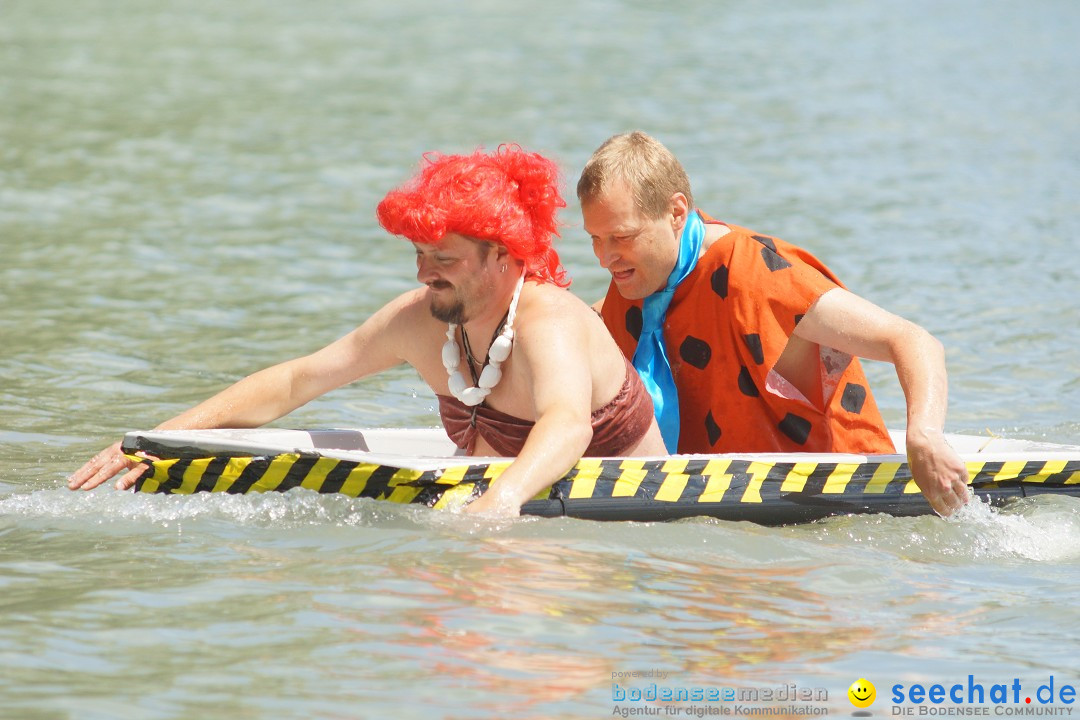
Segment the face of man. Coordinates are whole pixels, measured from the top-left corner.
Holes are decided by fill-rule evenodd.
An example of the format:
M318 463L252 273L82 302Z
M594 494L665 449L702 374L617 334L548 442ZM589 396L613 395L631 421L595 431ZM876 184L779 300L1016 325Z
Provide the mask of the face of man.
M614 184L599 196L582 205L584 228L592 239L593 251L603 268L609 271L620 294L630 300L641 299L663 289L677 261L681 226L685 219L668 212L656 219L649 219L637 208L631 190L622 182Z
M430 309L433 317L443 322L461 324L474 317L486 300L492 296L494 287L491 276L492 253L490 244L473 240L457 234L447 234L438 245L415 243L417 267L417 279L429 288Z

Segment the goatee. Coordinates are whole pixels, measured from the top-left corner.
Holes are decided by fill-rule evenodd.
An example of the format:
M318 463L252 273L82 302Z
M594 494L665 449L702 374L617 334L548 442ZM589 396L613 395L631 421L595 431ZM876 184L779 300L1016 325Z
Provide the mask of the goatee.
M446 305L438 305L433 298L430 305L430 311L433 317L439 321L444 322L462 325L466 320L464 303L460 300L455 300Z

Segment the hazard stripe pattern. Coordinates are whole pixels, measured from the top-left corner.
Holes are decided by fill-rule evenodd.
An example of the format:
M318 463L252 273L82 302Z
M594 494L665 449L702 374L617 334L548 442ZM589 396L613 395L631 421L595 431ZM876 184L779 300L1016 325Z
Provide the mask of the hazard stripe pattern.
M537 499L563 499L631 498L666 503L758 504L771 500L810 496L850 498L865 494L879 496L919 493L906 463L890 462L840 463L818 462L768 462L744 459L677 457L660 460L612 459L584 459ZM310 453L288 453L271 456L222 456L193 459L150 460L128 456L150 467L136 483L137 492L185 494L200 492L244 493L274 491L282 492L301 487L312 491L442 507L450 495L461 504L482 493L509 466L508 462L455 466L438 470L420 470L329 458ZM1033 484L1045 487L1080 485L1080 461L1053 460L1047 461L968 462L970 484L976 488Z

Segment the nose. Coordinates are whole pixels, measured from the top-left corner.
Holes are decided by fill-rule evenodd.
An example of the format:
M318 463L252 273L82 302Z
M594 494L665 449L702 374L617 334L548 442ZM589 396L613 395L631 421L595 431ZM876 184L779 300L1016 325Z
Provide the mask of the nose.
M417 255L416 261L417 267L417 272L416 276L418 281L422 284L427 284L437 278L437 273L435 273L430 262L428 262L422 255Z
M592 247L594 254L597 258L602 268L607 269L618 258L615 243L599 238L593 240Z

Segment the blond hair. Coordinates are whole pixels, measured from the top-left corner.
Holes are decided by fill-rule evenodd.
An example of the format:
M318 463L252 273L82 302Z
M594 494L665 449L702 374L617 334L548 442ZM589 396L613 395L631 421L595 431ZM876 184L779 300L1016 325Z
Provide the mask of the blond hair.
M647 217L655 220L669 210L671 197L676 193L684 194L693 209L693 199L687 174L678 159L660 142L641 130L612 136L596 150L586 164L577 185L578 200L582 205L596 199L618 181L624 181L633 194L636 207Z

